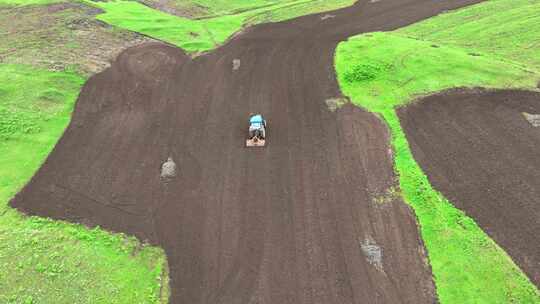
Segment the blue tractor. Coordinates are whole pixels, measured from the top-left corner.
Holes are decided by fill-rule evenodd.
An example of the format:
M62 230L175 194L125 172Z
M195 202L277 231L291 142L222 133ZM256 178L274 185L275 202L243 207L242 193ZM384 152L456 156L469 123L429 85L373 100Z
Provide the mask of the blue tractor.
M266 138L266 125L267 127L266 121L261 114L252 114L249 121L250 125L249 124L248 138L246 141L246 147L264 147Z

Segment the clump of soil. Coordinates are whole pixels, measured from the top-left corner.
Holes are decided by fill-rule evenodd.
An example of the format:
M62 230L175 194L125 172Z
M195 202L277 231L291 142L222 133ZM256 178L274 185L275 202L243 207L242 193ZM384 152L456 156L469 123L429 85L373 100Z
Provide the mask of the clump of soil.
M321 16L321 20L332 19L330 18L335 18L335 15L328 14L324 14L326 15Z
M349 101L347 98L343 97L336 97L334 98L330 98L325 101L326 104L328 108L331 112L334 112L342 106L350 102Z
M241 63L240 59L234 59L233 62L233 70L238 70L240 67Z
M540 127L540 114L531 114L524 112L523 113L523 114L526 120L534 127Z
M368 238L361 243L361 248L369 263L375 266L378 270L383 271L383 266L382 261L383 255L382 248L375 243L374 241L369 238Z
M391 203L396 200L397 200L402 197L401 196L401 192L400 191L397 187L393 186L385 190L384 194L375 196L372 200L375 204L379 205L383 205Z
M162 165L161 172L161 178L166 179L168 179L176 177L177 172L177 168L176 164L173 160L172 157L169 157L167 161Z

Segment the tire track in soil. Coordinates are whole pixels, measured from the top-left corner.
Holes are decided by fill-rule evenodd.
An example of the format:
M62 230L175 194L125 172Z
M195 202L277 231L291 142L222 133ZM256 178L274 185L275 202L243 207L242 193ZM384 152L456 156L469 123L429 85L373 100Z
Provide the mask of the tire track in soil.
M431 303L436 301L430 269L426 262L414 215L399 198L385 204L376 204L374 199L396 184L389 149L389 134L383 123L373 115L350 105L331 113L326 107L324 100L341 95L333 71L333 55L337 43L354 34L378 30L391 30L480 0L433 1L421 0L384 0L374 3L362 1L351 7L332 12L333 18L322 20L323 14L302 17L286 22L259 25L248 29L214 52L192 59L179 49L161 44L150 44L129 49L120 55L111 68L91 78L84 87L77 102L71 123L44 164L24 189L11 201L11 205L26 213L74 221L134 235L164 248L168 257L171 281L171 303ZM250 112L262 112L269 122L269 145L264 149L244 149L247 118ZM374 241L383 251L382 267L378 268L368 262L359 245L367 239ZM160 166L171 156L179 168L177 177L164 183L160 178ZM53 185L59 185L106 204L90 204L76 195L60 191ZM241 69L232 71L232 61L241 58Z
M540 285L540 156L540 129L527 121L523 113L540 114L540 93L521 91L454 90L425 98L418 103L402 108L397 112L410 144L414 156L428 177L433 186L458 207L474 219L512 258L536 286Z

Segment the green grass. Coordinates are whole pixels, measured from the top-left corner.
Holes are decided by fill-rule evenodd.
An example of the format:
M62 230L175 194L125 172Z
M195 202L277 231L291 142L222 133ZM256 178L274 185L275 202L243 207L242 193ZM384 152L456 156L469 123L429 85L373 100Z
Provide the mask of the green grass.
M118 27L141 33L167 42L181 47L189 52L210 50L225 40L242 26L242 19L237 16L226 16L199 21L170 15L143 5L137 2L127 1L114 1L112 2L98 2L94 4L105 11L106 13L98 15L97 19Z
M161 282L160 276L166 263L162 250L148 246L141 246L136 239L119 234L110 234L99 229L90 230L80 225L24 216L7 206L8 201L31 177L51 150L69 121L74 102L85 79L72 72L51 72L22 65L0 65L0 154L0 303L161 303L159 298L161 285L167 290L167 282Z
M3 6L0 1L0 37L0 55L2 63L31 65L38 68L59 71L76 67L81 74L89 76L104 69L109 63L113 56L130 45L142 42L143 38L140 34L108 26L94 19L98 10L90 6L73 3L61 5L51 10L49 5L26 5L15 8Z
M537 21L540 10L540 1L500 0L488 2L436 17L391 33L376 33L357 36L339 45L336 52L336 69L341 89L355 104L382 116L391 130L396 169L404 198L414 209L420 225L421 234L429 254L440 303L540 303L540 295L537 289L513 262L507 254L484 233L473 220L457 209L437 191L432 188L426 176L414 159L394 108L412 102L417 97L453 87L475 87L508 88L513 87L534 89L540 77L538 62L540 49L521 48L535 43L540 37L538 29L540 25ZM531 14L528 19L511 20L517 16L525 16ZM515 34L506 36L506 30ZM507 29L505 20L510 22Z
M0 6L3 5L11 6L32 5L42 5L55 3L64 2L66 2L62 0L0 0Z
M498 56L503 59L507 59L520 62L540 71L540 0L492 0L485 3L451 13L438 16L397 31L397 33L433 42L461 47L474 52L486 53Z
M222 15L235 14L246 11L273 5L286 3L290 2L294 2L296 0L191 0L189 1L181 0L175 2L189 2L193 5L197 6L202 7L206 10L208 16L218 16Z
M149 36L178 46L189 52L198 52L210 50L222 44L234 33L238 31L245 25L264 22L279 21L303 15L341 7L351 5L355 0L333 0L329 1L313 0L297 0L293 1L271 1L277 4L245 11L241 13L196 20L170 15L133 1L118 1L102 2L84 1L102 9L106 12L97 16L98 19L115 26L144 34ZM218 5L217 12L223 12ZM264 1L256 1L261 3Z
M350 6L357 1L345 0L312 0L308 1L295 1L280 7L273 8L270 10L259 12L248 17L249 23L255 23L276 22L291 19L299 16L324 12L333 10L344 7Z
M480 54L462 48L404 37L396 33L371 33L350 38L347 42L338 45L336 67L342 88L351 96L361 96L360 104L372 111L379 112L387 108L402 105L419 96L454 87L465 86L500 87L506 88L513 87L535 88L537 82L540 78L540 73L527 67L523 64L508 60L504 61L487 53Z

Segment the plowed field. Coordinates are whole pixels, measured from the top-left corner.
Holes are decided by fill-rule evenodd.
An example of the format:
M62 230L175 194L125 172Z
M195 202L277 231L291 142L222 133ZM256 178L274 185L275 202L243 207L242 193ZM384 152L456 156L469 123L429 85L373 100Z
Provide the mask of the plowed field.
M431 274L413 214L395 192L396 186L387 128L374 115L348 105L332 113L324 101L340 95L333 70L333 54L337 43L352 35L364 32L395 29L451 9L480 1L383 0L377 2L361 1L355 6L326 14L308 16L281 23L267 24L250 28L214 52L192 59L179 49L160 44L151 44L126 50L106 71L91 78L82 90L70 125L50 156L28 185L12 200L11 205L27 213L68 220L128 233L164 247L169 260L173 303L434 303L435 295ZM244 149L248 115L252 112L261 112L269 122L267 147L263 149ZM171 156L178 167L177 177L165 180L160 178L160 166ZM240 59L240 68L233 69L233 59Z

